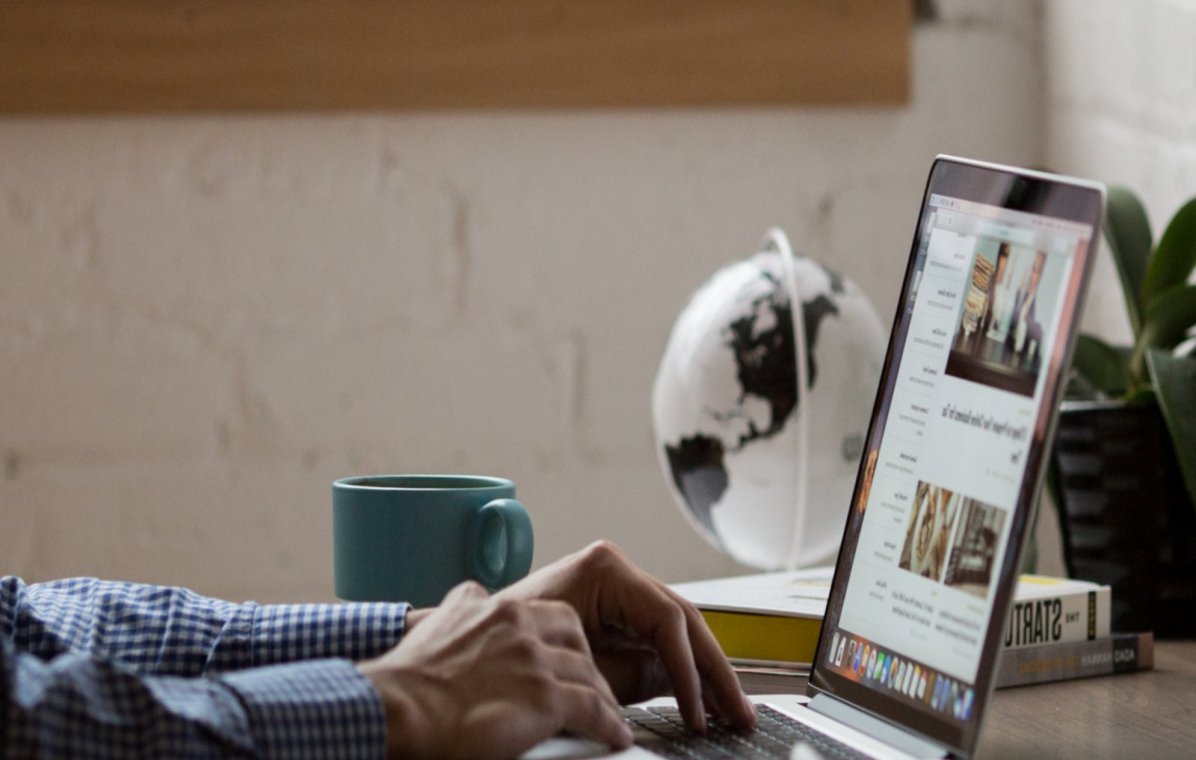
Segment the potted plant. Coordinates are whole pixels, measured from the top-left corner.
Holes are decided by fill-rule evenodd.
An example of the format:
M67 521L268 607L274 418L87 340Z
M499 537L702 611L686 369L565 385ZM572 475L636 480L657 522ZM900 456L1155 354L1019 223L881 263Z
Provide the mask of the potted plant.
M1196 634L1196 448L1196 315L1196 285L1187 283L1196 265L1196 197L1174 214L1155 247L1146 212L1135 194L1124 188L1110 189L1103 231L1122 283L1134 344L1116 347L1086 333L1078 338L1068 399L1063 405L1051 465L1050 481L1058 508L1065 560L1070 575L1109 583L1113 588L1113 627L1117 630L1152 630L1160 637Z

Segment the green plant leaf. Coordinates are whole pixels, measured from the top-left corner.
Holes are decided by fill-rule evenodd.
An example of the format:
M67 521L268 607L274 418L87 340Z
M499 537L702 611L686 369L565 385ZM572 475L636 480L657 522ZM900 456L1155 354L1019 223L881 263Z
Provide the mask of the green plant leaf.
M1196 198L1192 198L1178 211L1168 224L1151 259L1142 284L1142 304L1149 307L1153 300L1173 288L1184 284L1196 266Z
M1143 205L1132 191L1123 187L1112 187L1108 192L1103 227L1121 283L1133 331L1136 335L1142 326L1140 293L1152 252L1152 236L1147 215Z
M1156 395L1153 387L1141 387L1141 386L1131 391L1127 396L1125 400L1127 404L1131 406L1152 404L1156 403Z
M1123 396L1130 384L1129 363L1131 354L1130 349L1112 346L1100 339L1088 334L1080 334L1077 339L1072 365L1076 372L1102 393L1111 397Z
M1138 353L1144 352L1147 347L1157 347L1170 350L1184 340L1188 331L1196 325L1196 284L1173 288L1155 299L1147 309L1138 342Z
M1147 352L1147 363L1157 392L1156 397L1166 422L1190 499L1196 504L1196 359L1176 357L1165 351L1153 348Z

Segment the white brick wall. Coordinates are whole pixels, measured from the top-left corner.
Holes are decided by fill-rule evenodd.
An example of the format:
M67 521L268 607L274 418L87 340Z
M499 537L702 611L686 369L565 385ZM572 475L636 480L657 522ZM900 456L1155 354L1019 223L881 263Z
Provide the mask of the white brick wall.
M1146 203L1157 237L1165 220L1196 193L1196 33L1196 0L1053 0L1045 7L1046 65L1049 78L1045 157L1053 167L1136 189ZM1099 260L1084 326L1116 340L1128 340L1129 329L1115 272L1106 252Z
M735 565L699 540L670 502L654 455L649 416L650 385L672 321L692 291L721 264L752 251L766 226L785 225L798 247L856 278L886 317L891 312L927 165L938 151L1031 165L1042 161L1043 102L1037 2L994 3L942 1L942 19L915 31L914 103L898 108L259 117L7 119L0 124L0 570L36 579L67 574L94 574L182 584L233 598L316 599L331 596L329 484L336 476L379 471L470 471L515 477L538 529L537 564L603 535L615 539L649 569L671 580L730 572Z

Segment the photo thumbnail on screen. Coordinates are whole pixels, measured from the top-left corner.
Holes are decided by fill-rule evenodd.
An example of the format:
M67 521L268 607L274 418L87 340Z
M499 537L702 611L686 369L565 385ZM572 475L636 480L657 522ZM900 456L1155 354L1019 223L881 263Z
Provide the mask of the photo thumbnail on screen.
M988 595L996 568L997 554L1007 514L1004 510L972 498L964 498L961 503L958 523L951 547L944 580L946 585L985 599Z
M941 581L949 547L950 539L959 510L959 495L945 488L920 481L916 485L914 501L907 525L906 533L898 567L935 581Z
M919 481L915 490L915 495L898 564L899 568L979 597L986 597L993 578L999 545L1006 518L1005 510L927 482Z
M1059 257L1049 255L1042 250L990 238L978 238L964 300L945 370L946 374L1029 397L1034 394L1044 355L1048 355L1051 336L1046 326L1053 325L1060 295L1065 264Z

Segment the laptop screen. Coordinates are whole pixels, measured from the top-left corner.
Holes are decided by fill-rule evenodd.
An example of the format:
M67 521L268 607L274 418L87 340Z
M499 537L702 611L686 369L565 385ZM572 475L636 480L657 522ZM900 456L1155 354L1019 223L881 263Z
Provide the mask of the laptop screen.
M1038 489L1083 288L1099 225L1104 192L1097 186L939 157L928 182L819 645L811 686L908 727L963 754L971 754L988 694L1022 544Z

